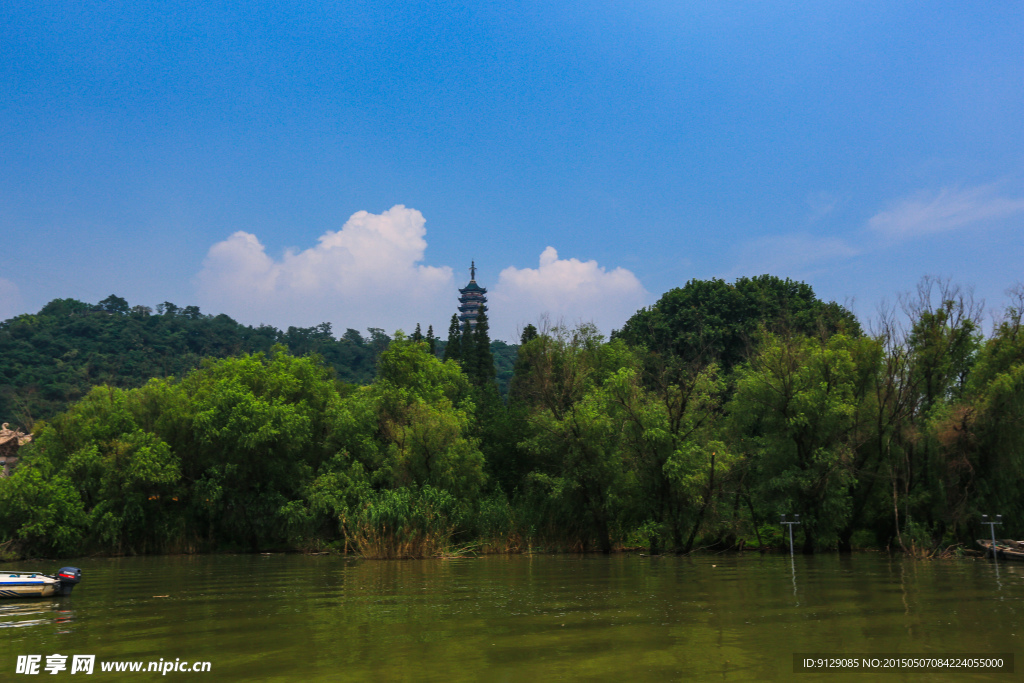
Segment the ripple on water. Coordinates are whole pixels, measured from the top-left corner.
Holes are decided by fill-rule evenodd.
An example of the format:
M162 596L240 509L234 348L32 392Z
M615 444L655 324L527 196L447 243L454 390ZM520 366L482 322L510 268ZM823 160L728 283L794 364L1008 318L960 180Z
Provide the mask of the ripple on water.
M0 627L8 629L0 643L0 662L28 652L94 654L104 659L183 659L212 661L218 680L330 680L341 671L351 680L522 678L536 677L660 679L729 674L750 678L779 678L791 672L793 651L846 652L1012 651L1021 628L1022 573L982 562L912 562L876 555L797 557L748 554L690 557L513 556L451 561L368 562L329 556L212 556L78 560L84 580L72 596L60 599L0 604Z

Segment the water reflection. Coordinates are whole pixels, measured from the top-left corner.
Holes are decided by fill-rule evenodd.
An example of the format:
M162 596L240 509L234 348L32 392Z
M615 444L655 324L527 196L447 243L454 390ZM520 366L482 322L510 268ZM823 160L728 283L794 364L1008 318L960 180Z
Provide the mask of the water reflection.
M880 554L844 556L791 556L788 583L782 556L748 554L688 557L517 556L439 561L369 562L343 558L282 555L91 559L79 560L85 579L71 598L0 603L0 624L10 629L0 641L0 666L26 652L94 654L100 659L183 659L212 661L218 680L332 680L341 670L349 680L418 679L628 678L638 680L721 675L774 680L792 673L792 652L1012 652L1022 628L1019 608L1024 592L1019 573L1000 566L998 578L983 560L915 562Z
M19 628L54 624L64 628L61 633L67 632L66 628L74 619L74 611L65 608L55 599L17 599L17 601L9 600L0 602L0 628Z
M797 595L797 591L796 572L795 559L791 551L790 557L791 561L791 569L793 589L793 594L795 598ZM799 605L799 600L796 603L797 608Z

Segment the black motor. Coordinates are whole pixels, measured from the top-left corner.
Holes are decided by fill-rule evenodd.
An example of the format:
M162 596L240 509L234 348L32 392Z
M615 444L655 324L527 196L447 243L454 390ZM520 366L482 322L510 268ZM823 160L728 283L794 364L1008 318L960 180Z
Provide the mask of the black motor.
M75 585L81 581L81 572L79 568L73 567L65 567L60 569L56 577L60 582L60 586L59 595L70 595Z

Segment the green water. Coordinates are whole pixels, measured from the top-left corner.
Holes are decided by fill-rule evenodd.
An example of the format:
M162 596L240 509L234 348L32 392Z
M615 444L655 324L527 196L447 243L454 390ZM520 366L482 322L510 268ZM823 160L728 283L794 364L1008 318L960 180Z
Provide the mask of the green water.
M211 673L168 673L167 679L219 680L568 680L781 679L793 676L793 653L1020 653L1024 626L1024 565L996 567L984 560L918 562L877 555L797 557L749 554L698 557L580 556L497 556L474 559L384 562L325 556L189 556L76 560L84 579L70 598L0 602L0 680L81 679L68 671L37 677L15 675L17 655L96 654L96 672L85 680L153 680L159 673L100 673L102 660L210 661ZM1009 680L1014 674L956 673L928 678ZM874 677L857 674L800 674L799 680ZM21 563L4 565L3 570L58 568ZM885 678L921 678L922 674L889 674Z

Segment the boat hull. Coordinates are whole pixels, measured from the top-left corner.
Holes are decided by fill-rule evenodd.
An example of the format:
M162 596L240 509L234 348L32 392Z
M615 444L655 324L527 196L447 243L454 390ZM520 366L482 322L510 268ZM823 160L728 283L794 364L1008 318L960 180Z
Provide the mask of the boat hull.
M1011 540L997 540L995 552L998 559L1020 561L1024 561L1024 542ZM992 544L991 540L985 539L978 539L976 542L985 549L987 557L992 555Z
M61 582L51 577L36 573L0 573L0 598L41 598L50 597L61 593Z
M0 572L0 599L9 598L44 598L54 596L65 596L70 595L73 589L81 580L81 570L75 567L63 567L54 575L47 575L40 572Z

